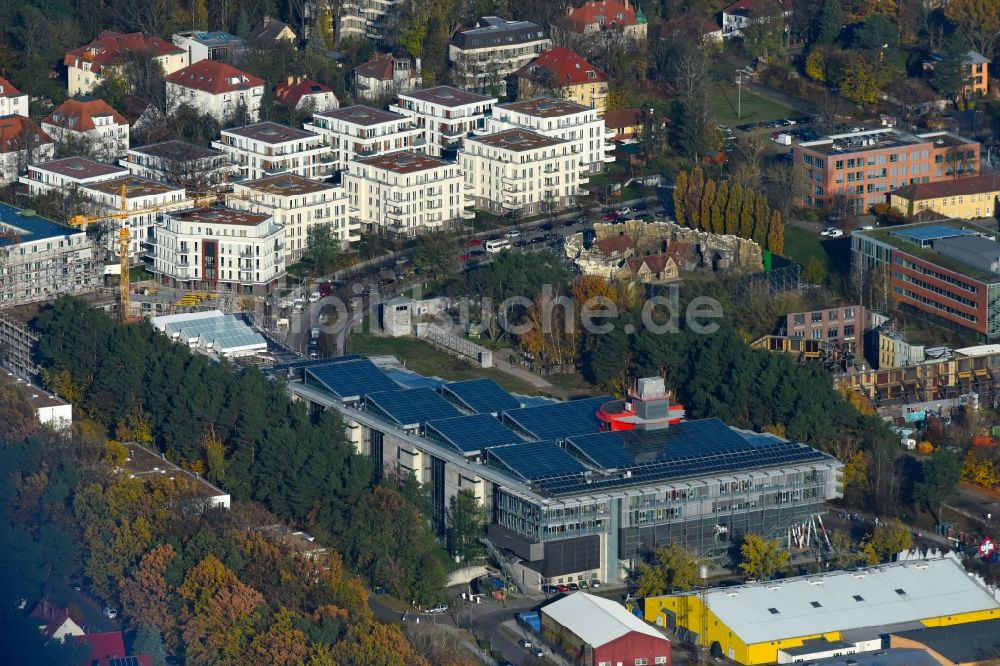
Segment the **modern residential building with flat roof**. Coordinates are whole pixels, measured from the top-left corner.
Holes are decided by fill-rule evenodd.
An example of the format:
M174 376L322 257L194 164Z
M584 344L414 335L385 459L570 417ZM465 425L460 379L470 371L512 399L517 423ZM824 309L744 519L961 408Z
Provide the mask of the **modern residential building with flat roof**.
M310 131L291 127L277 123L267 121L246 126L221 130L221 139L212 142L212 147L226 154L244 178L255 179L286 172L309 178L323 178L328 167L320 160L327 150L320 136Z
M268 214L285 230L285 253L287 262L301 259L308 247L310 229L324 223L345 250L351 242L360 241L360 222L351 215L348 196L345 188L287 173L255 180L234 183L234 193L227 198L231 208Z
M463 88L497 96L506 92L506 78L515 71L527 64L544 50L551 48L552 42L539 25L526 21L511 21L495 16L487 16L479 19L475 27L455 32L448 43L448 58L453 68L456 84Z
M614 162L613 150L615 146L610 140L614 132L607 129L603 118L598 115L596 109L568 100L544 97L496 105L486 120L486 133L493 133L512 128L523 128L547 136L570 142L579 156L581 175L588 175L602 172L606 163Z
M551 212L572 205L587 179L581 176L580 155L570 142L518 128L467 139L458 157L467 192L471 195L477 208L500 214L526 215Z
M28 212L0 203L0 265L3 269L0 279L0 306L7 307L52 299L63 294L77 295L100 288L103 264L99 261L92 242L82 230L65 226Z
M129 176L129 170L120 166L98 162L82 157L67 157L36 164L29 164L28 174L19 178L20 183L27 186L29 196L34 197L54 190L67 191L92 183Z
M430 156L453 156L469 133L483 130L486 116L497 102L495 97L473 93L448 86L438 86L400 94L397 104L389 106L391 111L411 117L426 143L424 149Z
M183 188L133 176L129 176L82 185L79 191L91 199L91 217L94 222L110 222L114 232L106 234L107 249L114 257L119 254L118 231L124 224L130 230L130 256L136 259L146 250L152 250L158 218L165 212L189 207L193 204ZM120 213L122 204L121 195L123 186L129 210L133 211L126 220L108 217L112 213Z
M187 52L187 65L193 64L202 60L211 60L232 63L238 55L242 53L246 47L244 40L230 33L223 31L210 31L191 30L173 33L171 40L173 44Z
M907 309L925 314L943 325L968 330L987 342L1000 338L1000 244L997 240L997 232L964 220L951 220L901 226L869 231L854 231L851 238L853 270L885 276L892 297Z
M163 223L157 229L151 270L160 283L174 288L203 291L228 291L242 295L266 295L275 289L285 274L284 230L268 215L217 206L169 212L163 215Z
M971 219L996 216L996 199L1000 194L1000 174L983 174L928 183L906 185L888 193L887 198L889 205L901 211L903 215L910 217L924 210L931 210L947 217Z
M361 105L356 105L314 114L312 123L305 123L304 128L323 137L328 153L323 157L330 172L336 174L345 171L352 160L405 150L419 150L424 143L420 138L422 131L414 125L412 119L401 114Z
M129 149L127 157L119 161L120 165L126 167L132 175L182 187L193 196L202 196L223 188L239 173L238 169L222 151L177 140L169 141Z
M343 178L353 215L374 233L390 236L415 236L430 230L447 228L474 216L467 208L469 203L463 195L463 179L457 164L407 150L352 160Z
M883 128L828 136L820 140L797 143L792 148L794 164L802 168L807 186L801 200L802 206L860 214L867 212L875 204L884 203L888 192L912 184L931 183L980 173L980 143L948 132L934 132L917 135L894 129Z
M607 396L565 402L511 395L488 379L448 382L376 366L370 359L352 356L273 367L270 372L287 383L291 395L317 409L335 409L342 414L351 440L360 452L371 457L379 474L412 474L430 489L432 522L443 535L451 499L461 490L471 491L486 508L490 546L503 559L505 572L526 589L537 590L544 584L583 580L622 581L644 553L666 543L678 543L703 555L723 555L740 535L751 531L787 543L791 532L813 521L826 500L842 495L841 463L825 453L776 436L733 429L715 418L683 422L683 408L671 403L660 378L641 379L628 404ZM408 376L421 380L418 388L406 388Z

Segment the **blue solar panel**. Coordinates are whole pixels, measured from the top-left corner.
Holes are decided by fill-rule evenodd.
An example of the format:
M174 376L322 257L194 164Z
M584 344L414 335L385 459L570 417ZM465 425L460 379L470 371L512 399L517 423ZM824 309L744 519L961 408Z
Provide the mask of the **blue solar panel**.
M398 383L407 388L426 388L437 389L446 383L445 380L435 377L426 377L410 371L391 368L385 370L385 374Z
M622 438L615 432L602 433L571 437L567 446L568 450L577 452L581 456L600 468L608 470L629 467L635 465L635 459L626 451Z
M137 656L126 656L124 657L109 657L107 661L107 666L141 666L141 662Z
M942 239L970 235L975 235L976 232L970 229L963 229L947 225L935 224L930 225L913 227L891 232L891 235L908 240L917 244L921 244Z
M495 413L521 408L521 402L502 388L494 380L487 378L478 379L447 383L441 390L444 395L456 401L471 411L477 413Z
M515 433L501 424L496 418L489 414L477 414L468 416L430 421L426 423L425 434L429 437L440 440L451 445L467 454L479 452L490 446L520 442L521 440Z
M526 481L534 481L549 477L587 472L588 468L552 441L512 444L487 448L487 459L495 465L508 469Z
M603 404L612 399L610 396L603 396L507 411L503 413L503 422L525 431L539 440L564 438L587 433L599 432L600 421L596 418L596 412Z
M460 416L460 412L432 389L426 388L410 389L368 393L366 397L366 405L368 409L373 409L385 415L403 427L415 426L431 420Z
M319 359L305 359L282 364L278 364L268 367L266 371L285 371L298 369L315 366L360 359L364 357L357 355L346 355Z
M392 380L369 360L364 358L340 362L334 362L305 368L305 380L307 384L316 385L343 399L359 398L369 393L384 391L401 390L400 386Z

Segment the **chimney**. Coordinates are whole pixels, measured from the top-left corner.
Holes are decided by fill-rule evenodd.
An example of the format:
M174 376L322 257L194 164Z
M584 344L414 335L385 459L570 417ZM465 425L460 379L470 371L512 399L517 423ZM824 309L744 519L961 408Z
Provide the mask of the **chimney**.
M271 20L270 16L266 13L263 17L262 22L262 27L265 28L267 27Z
M286 79L286 84L290 86L297 82L297 77L290 75L288 75Z
M415 67L417 74L421 73L421 58L416 58L415 61Z

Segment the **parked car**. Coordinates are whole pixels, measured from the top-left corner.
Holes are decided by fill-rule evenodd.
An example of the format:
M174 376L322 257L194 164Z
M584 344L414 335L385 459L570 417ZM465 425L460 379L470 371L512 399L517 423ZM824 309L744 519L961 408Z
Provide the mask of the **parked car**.
M102 611L105 617L109 619L114 619L117 617L118 613L117 609L110 607L105 606Z
M544 648L540 647L536 647L531 650L533 657L540 658L544 656L545 652Z
M551 231L554 229L554 225L551 223L546 223L542 225L541 225L540 229L543 231Z
M428 613L437 614L444 613L448 611L448 606L440 603L427 610Z
M568 586L564 584L559 584L557 587L559 592L564 593L568 593L570 590Z
M616 212L619 216L623 216L628 215L633 211L630 207L624 207L622 208L617 210Z
M615 212L610 212L604 215L600 218L604 221L613 221L617 219L619 215Z
M483 245L483 241L477 238L473 238L466 241L466 246L471 248L474 247L480 247Z
M520 237L521 233L519 230L512 230L505 233L503 237L510 238L515 238Z
M310 303L318 301L321 297L321 295L319 291L314 291L310 294L308 299Z
M580 588L578 584L574 582L568 584L568 586L569 590L574 591L578 591Z
M821 236L832 238L838 238L844 235L843 231L837 228L833 227L829 227L824 229L820 233Z
M863 231L872 231L876 228L872 225L863 225L858 228L858 230Z
M551 594L555 594L559 593L559 588L555 585L549 585L544 588L544 592Z
M601 587L601 582L597 579L592 579L589 583L590 587L595 589Z
M532 643L530 639L526 638L523 638L518 641L518 643L522 648L529 649L532 647Z

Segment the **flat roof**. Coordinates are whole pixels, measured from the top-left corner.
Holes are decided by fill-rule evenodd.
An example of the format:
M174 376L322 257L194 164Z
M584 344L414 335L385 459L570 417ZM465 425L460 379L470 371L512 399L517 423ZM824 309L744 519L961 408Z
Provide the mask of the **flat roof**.
M304 139L319 138L319 135L312 132L268 121L241 127L226 129L222 130L222 134L231 134L241 136L265 143L274 144Z
M371 157L357 159L358 162L396 173L407 174L452 165L454 163L426 155L409 151L399 151Z
M1000 618L954 625L931 627L907 631L893 632L891 635L920 643L954 663L971 663L994 659L1000 652Z
M179 161L190 161L215 157L223 155L222 151L178 140L168 141L129 149L130 152L157 157L163 159Z
M592 107L584 106L568 100L558 99L547 97L538 98L499 105L495 108L522 113L530 116L547 118L564 116L592 110Z
M254 213L221 206L209 206L168 212L164 214L177 220L210 224L220 224L250 226L255 226L270 219L270 215Z
M925 145L939 148L954 147L977 143L971 140L949 132L937 132L914 134L893 128L876 128L867 130L829 135L818 140L796 143L797 146L828 155L849 154L896 148L906 148Z
M230 497L228 493L200 477L174 464L161 455L150 450L135 442L121 442L129 450L129 457L124 466L133 477L144 479L156 476L168 477L173 479L182 478L186 480L193 494L197 497L207 499L221 497Z
M409 98L428 102L451 108L486 102L496 103L497 99L491 96L473 93L448 86L438 86L430 88L422 89L399 94L399 98Z
M362 105L355 105L331 110L315 114L321 117L336 119L362 126L370 126L406 120L409 117L393 112Z
M507 150L520 152L557 145L566 142L561 139L545 136L529 130L516 128L482 136L471 137L466 140Z
M62 237L83 232L78 229L63 225L43 217L35 215L33 211L18 209L8 205L0 203L0 231L7 231L14 232L16 236L5 234L0 235L0 247L25 242L31 242L48 238Z
M98 162L84 157L73 156L36 164L31 164L30 169L43 170L78 179L86 179L104 176L121 175L127 175L129 170L125 167Z
M933 242L933 250L941 255L947 256L971 266L985 273L991 273L1000 278L1000 244L992 238L986 238L976 235L963 235L954 237L940 239Z
M1000 606L996 591L988 588L981 578L969 574L953 553L942 557L885 564L872 567L768 581L726 588L713 588L704 593L711 612L744 643L754 644L867 627L899 624L933 618L976 612L1000 619Z
M985 239L994 236L997 232L975 222L959 219L944 219L907 225L863 231L855 230L851 235L874 240L887 244L900 251L909 254L925 261L932 262L956 273L989 283L1000 280L1000 275L987 271L958 258L936 251L934 244L941 241L929 241L930 246L925 242L921 244L908 240L915 233L921 233L915 230L925 226L933 227L931 234L940 236L942 226L956 229L955 236L962 235L964 229L982 235Z
M890 231L891 235L916 243L921 244L947 238L969 235L974 235L977 233L970 229L947 225L935 224L905 228L895 231Z
M166 184L161 182L135 176L126 176L128 177L111 179L85 185L82 189L93 190L112 195L119 195L121 186L125 184L127 198L131 198L164 194L175 192L184 192L184 188Z
M240 181L237 186L260 190L274 195L285 196L300 195L332 190L334 186L326 182L309 179L293 173L283 173L276 175L248 181Z
M25 399L30 405L36 409L68 405L68 402L48 392L44 389L33 384L27 379L20 377L9 371L0 372L0 384L19 389Z

